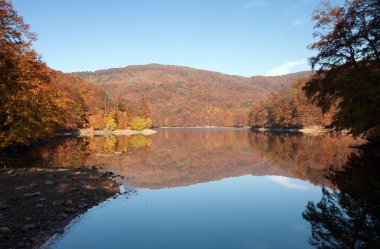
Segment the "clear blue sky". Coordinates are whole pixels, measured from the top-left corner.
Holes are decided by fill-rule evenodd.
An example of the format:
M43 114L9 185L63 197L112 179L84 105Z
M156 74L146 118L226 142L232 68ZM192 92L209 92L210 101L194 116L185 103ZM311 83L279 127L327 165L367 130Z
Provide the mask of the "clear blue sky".
M314 53L305 47L313 41L311 15L320 0L145 0L13 0L14 7L24 18L25 22L31 24L31 30L38 34L38 41L33 45L50 67L66 72L79 71L91 71L105 68L154 63L187 66L245 76L260 75L273 75L310 69L306 59Z

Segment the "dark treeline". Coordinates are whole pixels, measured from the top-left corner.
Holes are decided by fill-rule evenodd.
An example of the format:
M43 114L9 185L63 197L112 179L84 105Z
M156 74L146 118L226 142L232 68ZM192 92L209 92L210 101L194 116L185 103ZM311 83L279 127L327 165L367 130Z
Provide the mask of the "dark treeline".
M342 6L335 6L328 1L323 1L319 8L314 12L313 19L316 23L314 29L314 35L318 40L309 46L318 54L310 59L311 66L317 70L315 75L309 80L304 88L308 98L315 103L326 113L333 109L337 109L332 118L332 127L336 132L346 131L355 136L362 136L371 141L380 141L380 23L380 0L346 0Z

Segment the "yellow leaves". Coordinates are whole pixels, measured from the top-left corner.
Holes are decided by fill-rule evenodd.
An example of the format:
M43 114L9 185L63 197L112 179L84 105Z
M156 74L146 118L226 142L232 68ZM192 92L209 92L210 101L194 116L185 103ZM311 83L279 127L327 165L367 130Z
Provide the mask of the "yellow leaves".
M137 130L140 131L151 127L153 122L151 118L146 118L146 119L139 117L135 117L131 122L131 127L133 130Z
M106 125L106 129L109 130L113 131L116 130L117 126L116 120L112 118L111 118L107 121Z

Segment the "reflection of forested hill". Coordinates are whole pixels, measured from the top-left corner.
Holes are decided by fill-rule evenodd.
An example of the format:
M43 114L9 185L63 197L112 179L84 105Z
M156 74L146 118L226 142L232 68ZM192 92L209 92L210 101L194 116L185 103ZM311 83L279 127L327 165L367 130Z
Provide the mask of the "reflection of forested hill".
M252 150L256 151L257 157L261 158L277 168L282 168L291 174L291 177L307 180L317 185L325 184L330 185L324 176L324 172L331 166L341 167L346 161L351 154L357 151L348 147L359 142L352 139L351 137L343 136L339 138L327 135L322 135L314 136L298 134L287 134L283 133L273 134L269 136L259 132L249 134L249 139Z
M154 138L148 163L144 165L137 165L130 162L126 162L127 167L121 170L130 177L131 183L137 187L157 188L190 185L195 183L204 182L248 174L261 176L266 175L278 175L307 180L318 185L324 184L329 185L328 181L324 179L324 170L331 165L341 166L352 151L348 146L354 141L347 137L339 139L328 136L319 136L315 137L298 135L273 135L269 136L263 133L252 133L248 131L210 131L206 132L200 131L169 131L161 130Z
M248 125L248 115L253 105L266 98L269 94L282 88L301 78L309 76L311 72L302 72L281 76L268 77L258 76L248 78L186 67L154 64L133 66L128 67L76 73L74 74L90 82L103 86L108 93L115 98L120 97L126 101L136 102L144 97L151 109L155 126L176 126L180 127L197 126L223 126Z
M291 134L277 134L253 133L247 130L226 130L222 131L212 130L167 130L163 129L151 137L138 136L124 137L126 136L94 137L75 139L70 139L52 146L41 148L36 158L42 158L46 165L64 166L77 165L103 165L104 170L111 171L126 176L130 184L136 187L149 188L159 188L183 186L249 174L254 175L278 175L307 180L318 185L331 185L324 177L324 171L331 165L341 166L353 150L347 147L355 141L348 137L337 138L328 136L310 136Z

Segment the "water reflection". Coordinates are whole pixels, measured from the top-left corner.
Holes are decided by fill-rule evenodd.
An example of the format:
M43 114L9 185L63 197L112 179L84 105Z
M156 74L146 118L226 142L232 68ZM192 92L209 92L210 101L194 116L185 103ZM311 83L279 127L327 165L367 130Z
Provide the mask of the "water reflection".
M101 170L110 171L123 176L127 184L137 188L137 195L119 196L89 211L58 240L53 248L122 248L126 245L132 248L308 248L307 240L310 235L309 221L312 229L311 245L321 248L373 248L378 247L379 213L379 170L375 166L379 159L348 147L361 142L347 137L338 138L325 135L313 136L298 134L252 132L248 130L218 130L164 129L152 136L126 136L88 137L60 139L34 149L25 154L9 157L14 165L46 167L58 166L62 167L85 166L91 169L93 165L102 166ZM319 200L321 196L320 186L324 186L320 203L310 202L305 212L305 204L310 199Z
M299 134L268 134L243 130L169 130L165 129L152 136L135 135L128 137L124 136L90 137L67 139L56 141L31 152L18 159L23 161L18 165L35 164L50 166L83 166L101 165L104 169L128 177L128 183L135 187L151 189L192 185L196 183L213 181L225 178L250 174L258 176L269 175L274 175L307 180L317 185L331 186L331 182L324 177L324 170L330 165L342 166L353 151L348 146L357 142L348 137L337 138L324 135L318 136L307 136Z
M303 216L311 225L312 232L309 243L317 248L380 248L380 166L379 168L380 157L371 151L367 151L359 154L351 154L344 167L338 168L331 168L327 178L340 190L333 191L322 187L322 198L318 203L309 202Z

